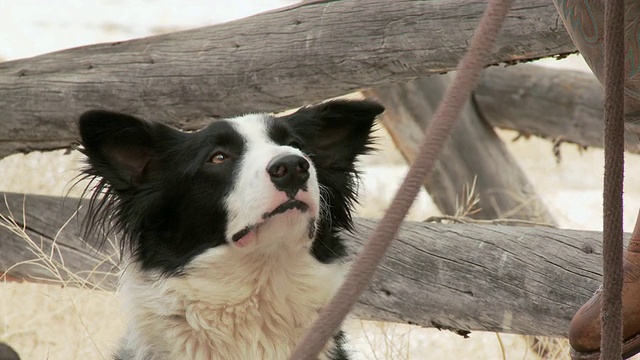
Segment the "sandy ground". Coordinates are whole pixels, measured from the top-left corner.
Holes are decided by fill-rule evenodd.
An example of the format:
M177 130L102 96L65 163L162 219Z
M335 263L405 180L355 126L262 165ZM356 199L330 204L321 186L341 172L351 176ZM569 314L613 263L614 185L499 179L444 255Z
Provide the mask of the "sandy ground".
M131 38L225 21L291 3L283 0L242 1L224 5L201 1L184 1L178 8L169 0L156 1L102 0L89 4L67 0L45 3L38 0L21 0L21 2L0 2L0 58L9 60L79 45ZM8 342L20 352L24 359L105 359L123 330L124 321L115 294L48 285L0 283L0 340ZM563 228L601 230L603 152L597 148L581 152L575 146L562 145L563 162L556 164L550 142L538 139L512 141L515 133L499 132ZM405 325L385 324L353 320L347 324L350 340L358 359L502 359L539 359L529 349L523 336L487 333L472 333L468 340L451 333ZM66 154L57 152L16 155L0 160L0 191L24 192L50 195L79 194L79 189L68 189L81 158L77 153ZM383 132L381 152L363 159L364 175L358 216L377 218L383 213L407 169L405 163ZM625 190L625 230L630 232L640 203L640 184L637 179L627 178ZM423 191L412 209L408 219L419 220L438 213L428 196ZM585 69L580 57L571 57L561 62L546 61L544 65ZM627 155L627 169L640 169L640 156ZM565 353L554 358L567 358Z

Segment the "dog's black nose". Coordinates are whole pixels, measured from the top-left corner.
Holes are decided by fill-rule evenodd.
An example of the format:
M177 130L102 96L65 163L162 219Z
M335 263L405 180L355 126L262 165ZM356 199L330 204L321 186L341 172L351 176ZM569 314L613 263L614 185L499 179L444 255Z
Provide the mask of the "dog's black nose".
M294 196L297 191L305 185L309 177L309 171L310 164L304 157L297 155L282 155L271 160L266 169L273 183L278 190L287 192L288 196Z

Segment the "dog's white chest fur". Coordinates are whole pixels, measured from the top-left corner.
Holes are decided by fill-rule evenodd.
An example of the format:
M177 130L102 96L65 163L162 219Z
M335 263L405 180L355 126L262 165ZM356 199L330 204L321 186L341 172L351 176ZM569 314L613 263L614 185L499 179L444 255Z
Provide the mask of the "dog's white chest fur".
M231 246L213 248L195 258L185 270L182 276L166 278L139 271L132 263L123 275L121 292L130 318L130 327L124 344L125 352L135 359L187 359L191 360L210 359L239 360L260 359L286 359L299 339L317 316L318 310L325 305L341 283L345 269L341 264L323 264L314 259L305 248L297 245L280 244L278 251L242 253Z

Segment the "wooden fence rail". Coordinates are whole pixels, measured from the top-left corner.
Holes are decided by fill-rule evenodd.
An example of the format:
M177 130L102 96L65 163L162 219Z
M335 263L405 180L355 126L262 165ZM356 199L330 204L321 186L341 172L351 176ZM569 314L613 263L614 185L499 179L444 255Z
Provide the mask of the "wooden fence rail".
M595 232L565 230L543 227L519 227L488 225L452 225L406 222L368 290L359 301L355 313L361 318L467 331L494 331L538 335L565 336L568 324L575 311L589 298L601 281L601 233ZM38 258L25 243L25 239L19 236L3 221L0 230L0 269L6 269L18 262L27 262L11 269L8 274L20 278L59 279L69 281L73 272L96 283L110 291L116 284L112 260L117 259L110 251L97 252L81 242L79 226L84 210L75 213L79 199L68 198L63 202L61 198L7 193L0 209L0 214L6 217L11 212L19 229L23 228L44 254L51 255L45 262L54 263L55 274L41 266L42 261L27 263ZM375 226L375 221L358 219L355 234L345 234L352 253L356 253ZM50 250L55 242L55 251Z
M524 134L539 136L578 144L589 147L603 147L604 118L603 109L604 94L602 86L593 74L563 69L552 69L529 64L522 64L503 68L494 67L486 69L474 94L474 98L478 111L489 124L495 127L519 131ZM640 153L640 142L637 136L627 132L625 136L625 148L627 152Z
M75 139L75 121L81 112L96 107L127 112L187 128L198 128L206 117L223 117L251 111L280 111L362 89L448 71L455 68L464 51L486 4L485 0L440 0L424 1L402 0L344 0L308 2L220 25L129 41L87 46L0 64L0 158L16 152L69 148ZM575 48L560 21L553 3L548 0L517 0L490 59L491 63L512 62L574 52Z

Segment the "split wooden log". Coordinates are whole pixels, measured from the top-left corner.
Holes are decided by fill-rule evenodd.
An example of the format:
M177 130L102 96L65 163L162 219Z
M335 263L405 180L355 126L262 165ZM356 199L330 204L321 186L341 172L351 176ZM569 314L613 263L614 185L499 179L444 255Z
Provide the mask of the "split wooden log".
M502 141L489 126L477 114L475 108L471 103L467 103L462 112L459 121L440 155L430 178L425 181L424 186L442 213L455 216L457 210L469 200L464 197L475 181L475 193L479 200L477 212L468 215L480 219L508 218L537 221L552 224L556 222L519 166ZM365 91L365 96L373 97L382 103L387 109L381 118L384 125L408 163L413 163L425 129L453 78L450 73L423 78L406 83L396 84Z
M13 153L68 148L76 141L75 121L82 112L91 108L105 108L129 113L191 129L201 127L209 117L225 117L247 112L284 110L363 89L454 69L463 54L486 5L485 0L452 0L414 1L409 0L331 1L326 0L300 4L228 23L187 31L129 41L87 46L0 64L0 158ZM520 0L515 3L489 62L513 62L574 52L575 47L561 24L553 3L547 0Z
M517 66L488 68L484 72L474 96L478 111L488 123L495 127L517 131L523 134L539 136L554 140L574 143L587 147L603 147L603 135L604 127L603 103L604 99L603 88L593 74L576 71L553 69L530 64L522 64ZM627 152L640 153L640 142L635 135L625 132L625 148Z
M468 331L483 330L535 335L566 336L569 321L575 312L591 295L601 281L601 234L597 232L562 230L544 227L517 227L486 225L450 225L406 222L369 288L358 302L355 313L360 318L450 329L463 334ZM103 261L104 257L114 258L110 251L98 252L86 246L79 237L79 224L85 210L75 212L79 200L70 198L63 202L61 198L5 193L6 201L0 209L0 214L7 216L9 206L19 228L24 228L36 245L60 263L64 260L64 269L58 269L56 275L28 261L37 258L23 239L7 226L0 227L0 269L6 269L19 262L25 263L12 268L8 273L14 277L70 280L70 273L78 273L82 279L88 275L91 282L98 282L101 288L111 290L115 288L115 276L90 271L95 268L105 272L114 271L113 265ZM374 221L357 218L355 234L344 234L352 254L357 252L376 226ZM50 250L55 242L55 251Z

